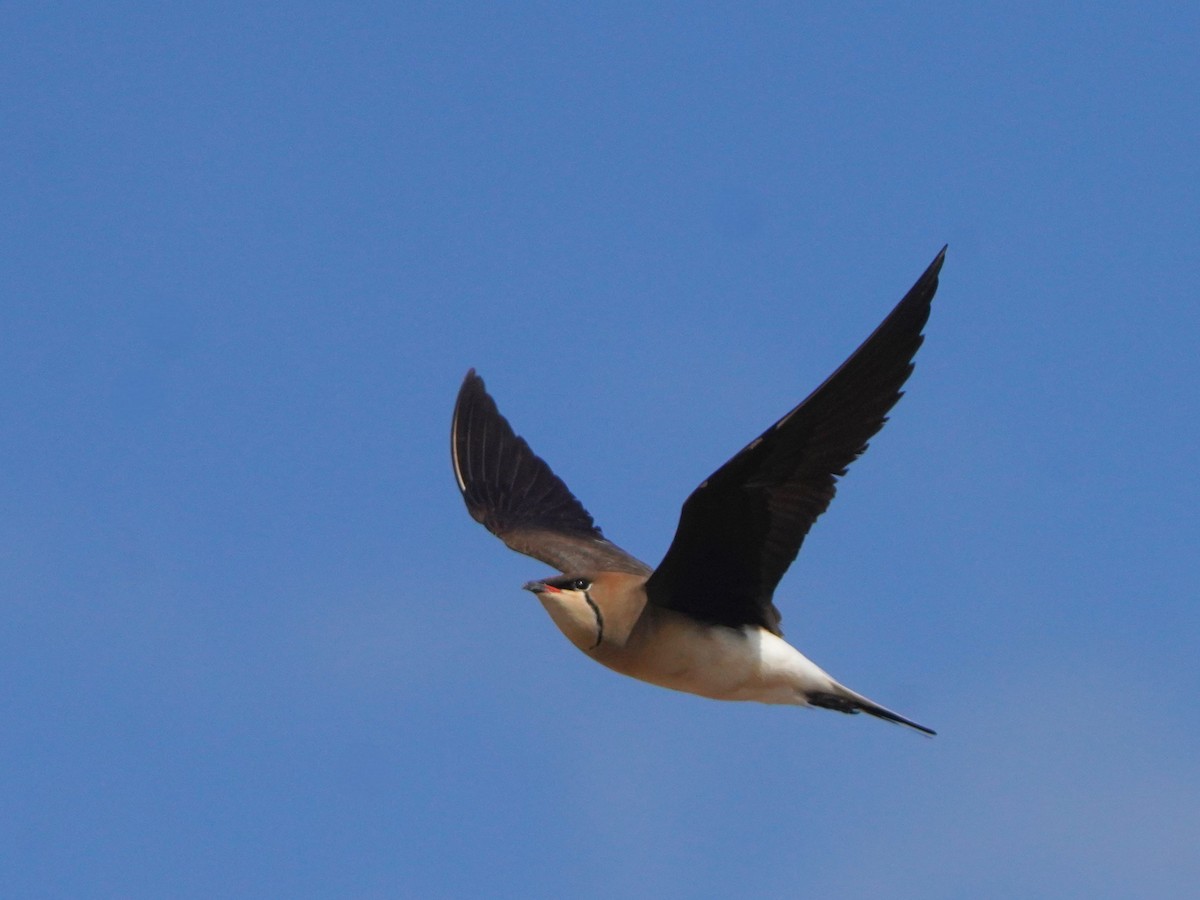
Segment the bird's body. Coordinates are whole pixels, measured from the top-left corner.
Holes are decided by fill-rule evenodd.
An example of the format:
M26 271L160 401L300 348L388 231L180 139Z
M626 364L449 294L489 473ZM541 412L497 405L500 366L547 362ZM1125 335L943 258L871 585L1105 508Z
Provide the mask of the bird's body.
M639 622L628 647L598 649L588 655L615 671L652 684L713 699L731 701L754 701L767 704L806 705L809 693L833 691L835 681L783 639L758 626L711 627L678 613L656 611Z
M605 607L593 596L590 603L576 591L540 591L536 593L555 624L573 644L601 664L617 672L656 685L719 700L804 705L806 696L813 691L830 692L836 683L827 674L780 637L758 626L714 627L686 615L646 604L620 610ZM631 583L606 592L613 597L640 597L646 578L613 573L607 578L627 580ZM614 627L629 622L627 638L614 637ZM537 581L526 587L546 587ZM596 594L594 584L586 593ZM604 623L603 635L598 625Z
M927 271L863 345L811 395L701 483L684 504L675 538L657 570L607 540L574 495L513 431L472 369L464 380L455 409L451 446L455 475L470 513L510 547L556 567L563 575L527 584L565 636L587 655L616 672L653 684L714 699L821 707L847 713L865 712L930 734L934 732L844 687L783 639L772 595L814 522L831 503L837 481L882 426L913 366L945 253L944 247Z

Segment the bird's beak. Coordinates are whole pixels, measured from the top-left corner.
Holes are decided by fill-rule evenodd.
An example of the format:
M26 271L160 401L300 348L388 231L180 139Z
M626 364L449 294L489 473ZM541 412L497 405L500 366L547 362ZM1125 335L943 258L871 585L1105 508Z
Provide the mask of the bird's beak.
M545 592L552 592L558 590L540 581L531 581L523 585L523 589L531 592L536 595Z

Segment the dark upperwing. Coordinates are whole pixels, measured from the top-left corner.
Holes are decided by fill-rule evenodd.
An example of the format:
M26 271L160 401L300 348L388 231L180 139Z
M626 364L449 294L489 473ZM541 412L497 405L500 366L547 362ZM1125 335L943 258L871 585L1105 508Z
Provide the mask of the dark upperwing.
M758 625L780 635L780 616L772 601L775 588L797 554L808 531L834 498L836 483L883 425L913 367L913 359L920 345L945 254L945 246L918 281L868 339L806 399L717 470L692 493L683 506L676 534L664 559L647 584L650 602L706 621L731 626Z
M526 441L516 435L486 390L482 379L472 369L467 373L459 393L452 422L451 451L456 478L470 515L514 550L537 559L565 573L592 574L605 570L648 575L652 569L603 537L589 513L542 459L532 452Z

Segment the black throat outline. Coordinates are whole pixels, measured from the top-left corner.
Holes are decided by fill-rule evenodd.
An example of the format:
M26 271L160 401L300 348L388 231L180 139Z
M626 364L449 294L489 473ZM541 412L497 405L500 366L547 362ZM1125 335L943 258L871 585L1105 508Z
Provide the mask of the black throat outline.
M587 649L593 650L601 644L603 640L604 630L604 622L602 614L598 606L590 595L590 592L584 590L584 596L587 602L594 614L598 629L598 633L595 643Z

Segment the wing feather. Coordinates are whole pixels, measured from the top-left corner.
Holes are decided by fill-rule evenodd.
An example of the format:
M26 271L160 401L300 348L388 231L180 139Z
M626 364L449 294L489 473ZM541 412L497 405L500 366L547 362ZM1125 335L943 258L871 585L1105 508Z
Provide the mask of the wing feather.
M483 381L472 368L466 375L458 396L452 424L451 453L455 476L470 515L515 551L534 557L564 573L592 573L610 570L648 576L651 568L606 539L587 511L552 470L513 430L487 392Z
M774 589L796 556L810 528L833 500L837 482L884 424L913 368L913 359L921 343L945 254L944 247L922 276L868 339L815 391L705 480L684 503L675 537L662 562L647 584L650 602L711 622L733 626L756 624L779 634L780 615L773 602Z

